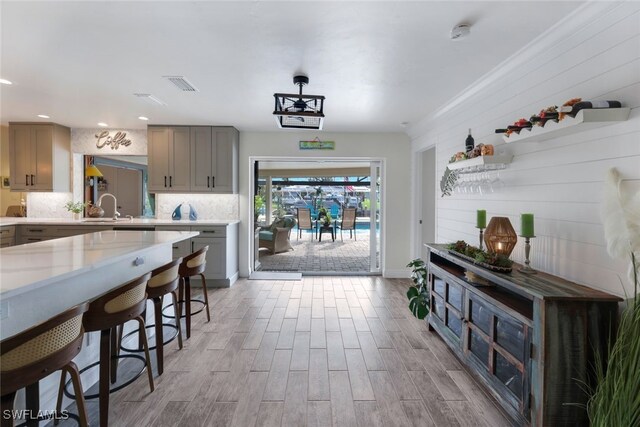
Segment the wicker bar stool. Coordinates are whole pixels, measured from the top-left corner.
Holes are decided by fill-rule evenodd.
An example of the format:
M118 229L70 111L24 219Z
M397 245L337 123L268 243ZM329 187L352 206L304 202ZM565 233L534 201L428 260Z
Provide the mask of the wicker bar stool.
M156 350L157 367L159 376L163 373L163 362L164 346L170 342L177 336L178 339L179 349L183 349L182 334L180 321L181 315L181 307L178 301L178 290L180 282L179 268L183 258L179 258L167 264L152 271L150 280L148 281L146 290L148 299L153 300L154 308L154 318L155 324L146 326L146 328L155 328L156 341L156 345L149 348L149 350ZM162 305L163 297L168 294L172 294L173 305L177 313L175 317L175 324L167 323L162 323ZM177 334L164 342L163 326L175 328ZM130 352L141 352L141 348L134 349L125 347L120 343L120 349ZM122 327L121 325L120 339L121 341L128 336L137 333L137 331L133 331L122 337Z
M204 273L206 266L206 253L208 250L208 246L206 246L183 258L182 262L179 269L179 273L181 280L179 292L179 304L185 303L184 315L180 316L185 318L186 338L188 339L191 334L191 316L199 313L203 310L205 310L208 322L210 322L210 316L206 280ZM191 299L191 289L190 278L193 276L200 276L202 281L203 295L205 300ZM197 302L203 304L203 308L194 312L191 311L191 302ZM163 316L172 318L175 316L167 315ZM164 308L166 310L169 306Z
M83 325L86 332L101 331L100 348L100 360L80 370L80 374L99 364L99 393L95 395L86 395L87 399L99 397L99 407L100 425L104 427L108 426L109 402L109 394L125 387L130 384L142 374L144 368L132 379L110 390L110 383L115 383L118 357L130 357L144 360L151 392L154 392L154 385L144 319L141 315L145 311L147 298L146 291L146 285L151 276L150 272L106 294L91 302L83 320ZM119 355L117 332L117 327L130 320L136 320L139 324L139 331L145 352L145 359L135 355ZM69 396L65 389L64 374L61 379L60 388Z
M83 303L60 314L15 336L6 339L0 343L0 354L2 362L0 368L0 385L2 417L1 427L13 426L13 419L3 417L6 410L12 410L16 391L22 388L31 386L57 370L62 370L63 374L68 371L72 380L77 402L79 423L83 427L88 425L84 396L78 369L76 365L72 360L81 350L84 333L82 324L83 314L87 311L89 304ZM39 408L30 406L38 406L38 386L28 391L28 408L37 412ZM61 401L61 395L57 398Z

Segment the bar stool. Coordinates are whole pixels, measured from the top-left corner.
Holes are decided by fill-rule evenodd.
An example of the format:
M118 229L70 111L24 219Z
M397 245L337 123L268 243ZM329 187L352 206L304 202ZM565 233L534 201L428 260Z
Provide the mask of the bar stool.
M77 365L72 360L81 350L84 333L82 321L89 304L83 303L64 312L11 338L6 339L0 343L0 354L2 361L0 369L0 386L2 418L1 423L2 427L13 425L13 419L3 417L6 410L12 410L16 391L25 387L36 386L27 391L27 408L38 412L39 391L37 385L39 381L55 371L69 372L72 380L77 402L79 423L83 427L88 425L84 396ZM61 403L61 394L57 398ZM61 412L59 407L56 416Z
M210 317L208 297L206 283L206 279L204 273L206 266L206 253L208 250L208 246L206 246L183 258L182 262L179 269L179 273L181 280L179 292L179 304L186 303L184 313L181 317L185 317L186 335L187 340L190 336L191 332L191 316L197 314L206 309L207 322L210 322ZM201 276L204 299L204 301L197 299L191 299L191 293L190 278L197 275ZM203 304L203 308L194 312L191 311L191 302L197 302ZM166 317L173 318L174 316L162 314ZM164 308L165 311L169 306Z
M156 345L149 348L149 350L156 350L157 367L159 376L163 373L163 350L165 345L172 341L177 335L178 339L179 349L183 348L181 325L180 326L181 311L181 307L178 303L178 288L180 283L179 268L183 258L179 258L167 264L152 271L150 280L147 283L147 298L153 300L154 308L154 318L155 324L146 326L146 328L155 328L156 340ZM168 294L172 294L173 304L177 312L177 316L174 316L176 324L162 323L162 305L163 297ZM163 326L171 327L176 329L176 335L164 342ZM127 348L120 344L120 349L130 352L139 352L143 349L137 349ZM120 332L120 338L121 342L125 338L138 332L134 330L126 335L122 336L122 324Z
M100 360L80 370L80 374L99 364L99 393L95 395L86 395L87 399L99 397L99 409L100 425L104 427L108 426L109 394L121 389L130 384L142 374L144 368L132 379L110 390L110 381L115 384L118 358L131 357L144 360L151 392L154 392L154 385L144 319L141 315L145 311L147 298L146 292L146 285L151 276L151 271L134 280L106 294L91 302L83 320L83 325L86 332L101 331L100 346ZM130 320L136 320L139 324L139 331L145 352L145 359L135 355L119 355L117 332L117 327ZM64 374L60 384L61 391L65 388ZM58 411L61 403L59 398L58 405Z

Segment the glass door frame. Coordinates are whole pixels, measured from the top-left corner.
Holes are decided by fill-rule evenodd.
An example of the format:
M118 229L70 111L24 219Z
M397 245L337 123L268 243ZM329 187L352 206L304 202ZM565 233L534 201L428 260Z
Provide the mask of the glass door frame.
M384 239L386 230L385 217L385 196L386 162L384 158L376 157L330 157L310 156L306 157L268 156L249 156L248 160L249 182L249 199L247 204L248 208L246 213L249 221L248 228L248 235L249 265L250 273L255 271L256 260L255 235L253 229L255 182L255 162L271 161L276 162L297 162L301 163L321 161L336 162L369 162L372 174L376 169L376 181L370 176L371 184L370 199L372 194L376 200L372 200L370 223L370 270L364 274L377 275L382 275L384 271L385 260ZM378 176L380 181L380 206L378 209L377 196L375 187ZM376 230L376 214L377 214L380 226L379 239ZM377 248L379 248L379 260L376 260Z

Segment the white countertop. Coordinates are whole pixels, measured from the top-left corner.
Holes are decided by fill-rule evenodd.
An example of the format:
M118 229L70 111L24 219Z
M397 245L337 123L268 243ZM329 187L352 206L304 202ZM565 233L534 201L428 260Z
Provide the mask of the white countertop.
M113 231L109 230L81 235L4 248L0 249L0 298L4 299L41 288L48 284L66 279L136 255L140 251L160 245L170 244L197 236L199 232L159 231Z
M94 219L84 218L80 220L76 220L65 218L35 218L13 217L0 217L0 226L5 226L26 224L33 225L69 225L78 226L115 225L119 226L170 225L178 226L207 225L227 225L239 223L239 220L227 220L201 219L193 221L187 220L181 220L177 221L169 219L135 218L133 220L125 219L120 219L117 221L111 221L107 218L103 221L94 221Z
M0 249L0 339L5 339L53 317L71 307L87 301L91 301L107 292L165 264L172 260L172 245L176 242L198 236L199 232L159 231L117 231L109 230Z

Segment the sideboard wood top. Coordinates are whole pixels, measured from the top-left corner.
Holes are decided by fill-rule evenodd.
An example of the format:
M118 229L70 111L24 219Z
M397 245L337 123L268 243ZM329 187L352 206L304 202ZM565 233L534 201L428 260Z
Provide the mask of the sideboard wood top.
M591 301L623 301L619 297L572 282L550 274L539 271L535 274L531 275L521 273L517 270L522 266L514 263L512 273L502 273L494 272L465 260L452 254L444 244L425 244L427 248L434 253L488 280L530 299L536 298L550 300L558 300L565 299Z

